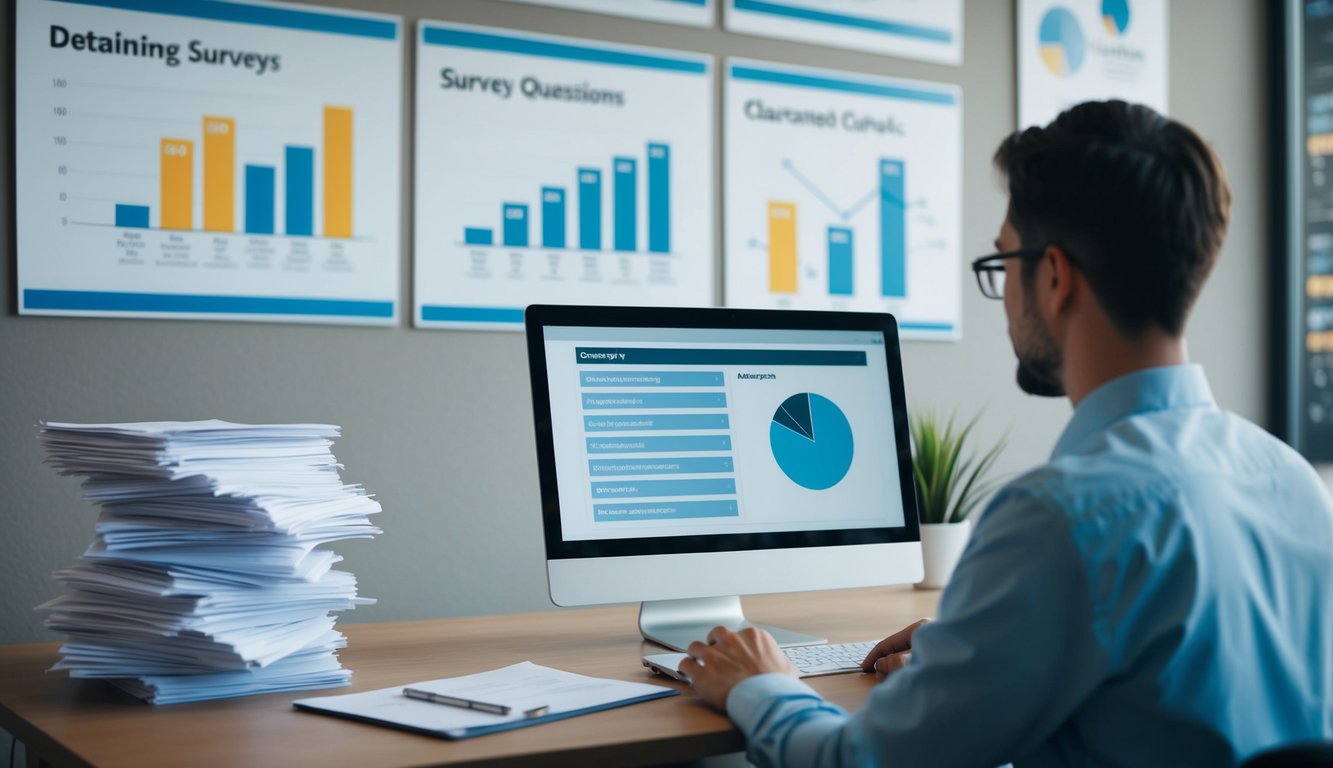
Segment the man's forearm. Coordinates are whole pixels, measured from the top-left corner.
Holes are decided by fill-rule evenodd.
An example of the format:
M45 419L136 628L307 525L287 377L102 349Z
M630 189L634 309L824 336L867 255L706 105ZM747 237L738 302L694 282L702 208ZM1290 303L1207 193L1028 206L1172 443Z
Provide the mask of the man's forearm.
M844 764L840 744L843 728L848 719L847 714L837 706L827 702L803 682L785 675L770 674L749 678L734 687L727 699L727 713L747 737L749 758L760 768L776 768L780 766L836 766Z

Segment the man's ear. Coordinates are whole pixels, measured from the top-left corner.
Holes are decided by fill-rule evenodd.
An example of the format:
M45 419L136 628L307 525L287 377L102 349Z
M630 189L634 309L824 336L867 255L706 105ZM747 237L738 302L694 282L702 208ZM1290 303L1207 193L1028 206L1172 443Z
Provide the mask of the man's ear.
M1039 281L1044 289L1040 292L1038 300L1049 319L1054 319L1066 313L1071 307L1074 295L1075 268L1066 253L1060 246L1051 244L1045 248L1041 262L1042 269Z

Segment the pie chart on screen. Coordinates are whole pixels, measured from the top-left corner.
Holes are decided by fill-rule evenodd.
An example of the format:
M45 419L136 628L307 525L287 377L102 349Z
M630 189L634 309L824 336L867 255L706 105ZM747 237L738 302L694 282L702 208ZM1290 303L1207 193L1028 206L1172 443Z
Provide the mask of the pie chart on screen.
M797 485L812 490L825 490L836 485L845 477L851 466L854 452L854 442L851 426L843 411L829 399L814 393L799 393L786 399L774 413L770 427L770 445L775 459L782 472Z
M1049 10L1042 18L1038 32L1040 56L1047 69L1057 76L1063 77L1073 74L1081 67L1086 53L1084 36L1077 19L1069 9L1058 6Z

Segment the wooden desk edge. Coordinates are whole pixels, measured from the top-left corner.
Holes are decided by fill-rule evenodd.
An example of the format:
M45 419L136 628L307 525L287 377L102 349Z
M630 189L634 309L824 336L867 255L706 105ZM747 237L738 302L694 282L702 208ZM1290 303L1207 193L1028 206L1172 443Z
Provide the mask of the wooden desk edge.
M131 762L142 739L163 740L164 728L206 716L210 725L273 722L275 696L289 707L291 699L379 688L413 679L451 676L512 663L529 654L538 662L580 673L647 682L637 656L656 649L639 641L632 605L563 611L344 625L351 644L342 657L355 674L352 688L223 700L211 711L208 703L143 709L156 714L141 719L118 702L83 692L102 690L95 681L76 681L44 671L56 658L57 643L0 647L0 725L28 746L29 764L78 765ZM383 729L371 736L348 729L349 739L364 740L368 746L341 755L370 757L363 764L481 764L499 766L617 764L632 765L689 760L744 750L744 738L722 715L705 709L679 708L681 702L698 702L689 692L662 702L676 701L660 731L636 721L637 706L613 711L618 725L628 721L630 737L602 744L585 729L552 733L539 727L458 742L450 750L433 747L420 736ZM798 629L821 630L836 642L881 637L933 612L940 594L896 587L746 598L753 619ZM814 685L854 705L866 695L874 682L846 676L814 679ZM278 763L284 763L280 735L259 725L252 743L277 747ZM238 747L213 756L218 765L252 760L257 753ZM294 729L309 738L327 738L328 727L303 725ZM228 737L208 733L200 748L229 746ZM138 735L125 732L142 719ZM316 754L342 748L327 743ZM159 764L170 764L169 756L157 755ZM114 730L116 744L106 734Z

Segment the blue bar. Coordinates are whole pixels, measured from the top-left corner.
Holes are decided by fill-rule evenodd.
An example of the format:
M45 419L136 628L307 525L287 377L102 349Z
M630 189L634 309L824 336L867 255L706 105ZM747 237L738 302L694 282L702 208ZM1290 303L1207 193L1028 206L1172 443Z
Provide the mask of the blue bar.
M528 205L504 203L503 208L503 240L505 246L524 247L529 246Z
M709 501L682 501L608 505L594 505L594 522L689 519L739 516L738 505L735 500L725 500Z
M728 414L656 414L652 415L599 416L584 416L585 432L661 430L711 430L728 429L730 425Z
M716 495L732 495L737 492L734 478L709 478L703 479L660 480L623 480L592 483L591 487L593 499Z
M828 290L831 295L852 295L854 286L853 277L853 229L829 226L827 230L828 258Z
M614 173L614 250L621 252L632 252L636 250L637 235L636 228L637 208L637 163L634 158L618 157L613 159Z
M394 40L397 39L397 22L371 18L343 16L328 13L262 6L254 6L218 0L122 0L57 0L64 3L238 23Z
M285 233L290 236L312 236L314 232L314 149L309 147L287 146L285 150Z
M578 365L635 365L644 364L665 365L816 365L865 366L867 362L865 351L845 350L714 349L628 348L618 347L593 348L576 346L575 353Z
M564 248L566 244L566 200L565 189L560 187L542 187L542 218L543 246L547 248Z
M772 83L823 90L846 92L902 100L917 101L935 104L952 105L958 101L955 93L944 91L931 91L897 85L844 79L826 76L767 69L737 64L731 66L731 75L733 79Z
M524 320L524 310L520 308L422 305L421 310L421 320L432 322L456 322L522 324Z
M898 322L900 329L907 330L933 332L952 332L956 326L950 323L910 322Z
M422 40L425 44L498 51L551 58L633 67L656 69L703 75L709 72L709 63L700 60L682 59L588 46L559 43L521 37L422 25Z
M578 172L580 237L580 248L586 250L601 250L602 208L601 169L580 168Z
M650 387L654 386L673 387L708 387L724 385L724 375L720 372L706 372L696 371L680 372L658 371L635 371L617 372L599 371L581 371L581 387Z
M669 145L651 142L648 146L648 213L649 251L656 253L670 253L670 150Z
M676 436L646 437L638 436L585 438L588 454L703 451L728 451L732 449L730 435Z
M804 21L831 24L861 31L866 31L943 43L948 43L953 39L950 30L879 19L790 6L766 0L732 0L735 10L779 16Z
M150 206L115 204L115 226L125 228L149 228Z
M684 408L726 408L726 395L722 392L707 392L701 393L687 392L685 393L586 393L582 395L584 409L590 410L595 409Z
M244 165L245 191L245 231L249 234L262 234L271 235L275 233L275 171L272 166Z
M465 228L464 233L464 240L466 245L493 245L493 230L486 228Z
M267 297L155 294L24 289L24 309L101 311L245 314L340 316L393 318L393 301L368 301Z
M675 474L715 474L730 473L734 471L734 461L730 456L724 457L639 458L623 458L593 459L589 460L589 472L591 476L652 475Z
M906 250L904 177L905 171L903 163L896 160L880 159L881 211L881 248L882 294L887 297L906 297Z

